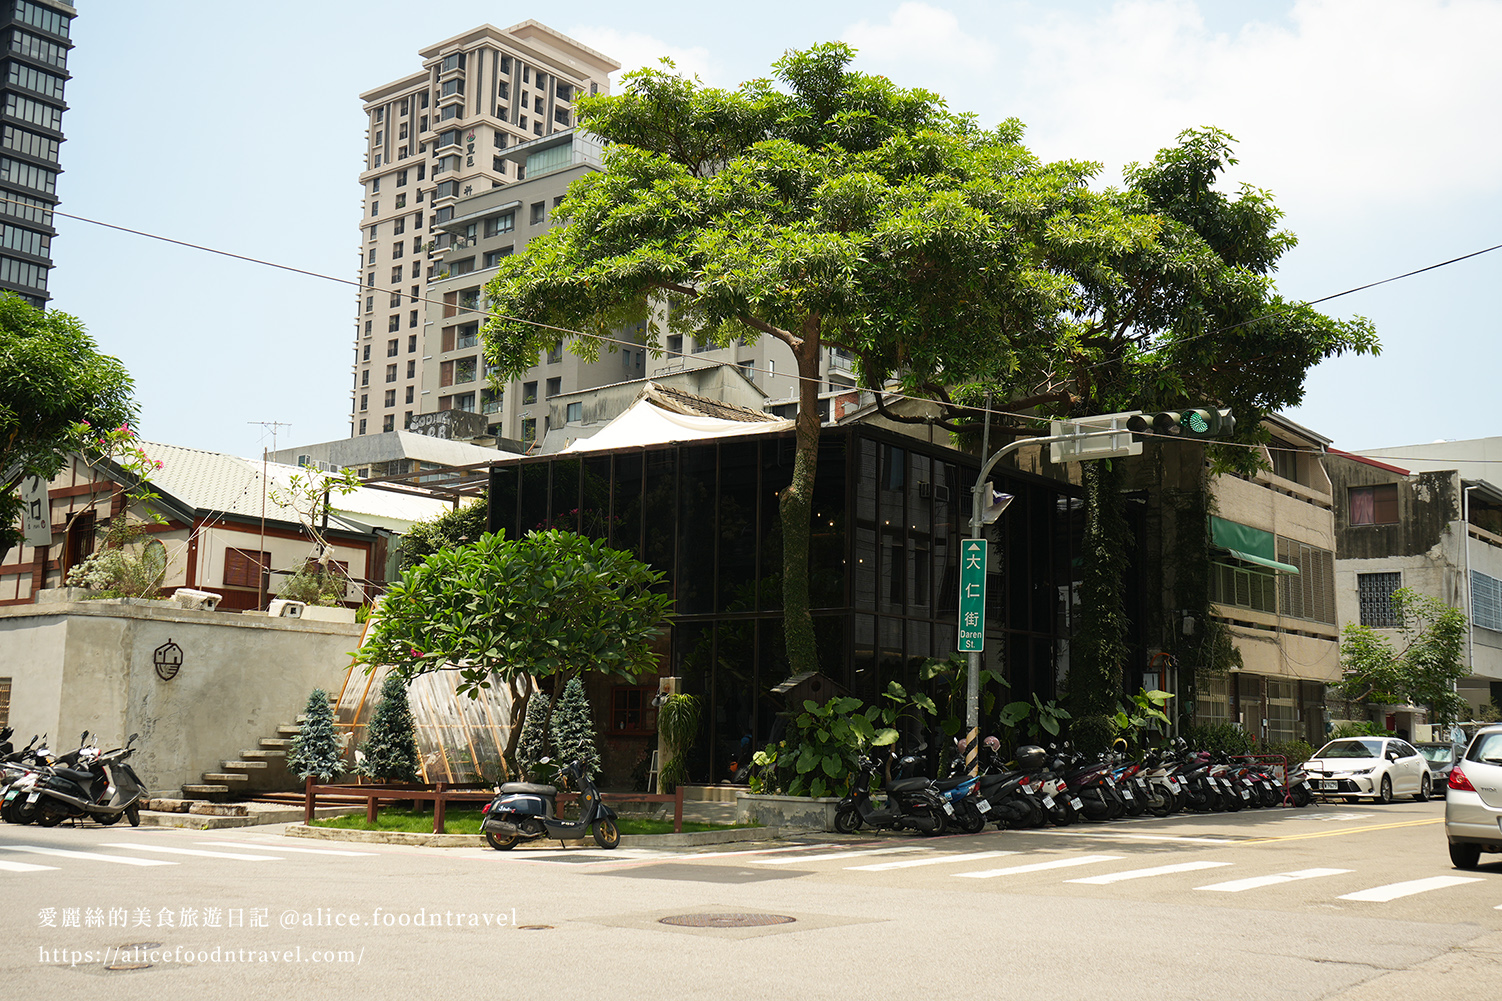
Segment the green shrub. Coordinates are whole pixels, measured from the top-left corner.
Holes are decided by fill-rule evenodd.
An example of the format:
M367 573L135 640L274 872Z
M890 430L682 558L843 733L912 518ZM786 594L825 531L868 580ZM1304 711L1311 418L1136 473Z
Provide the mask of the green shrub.
M1188 727L1182 734L1192 750L1228 754L1241 754L1252 753L1255 749L1255 744L1250 736L1238 727L1228 723L1217 723L1208 725Z
M1102 715L1086 715L1073 719L1069 726L1070 739L1077 751L1091 757L1103 752L1110 750L1118 732L1116 724L1109 717Z

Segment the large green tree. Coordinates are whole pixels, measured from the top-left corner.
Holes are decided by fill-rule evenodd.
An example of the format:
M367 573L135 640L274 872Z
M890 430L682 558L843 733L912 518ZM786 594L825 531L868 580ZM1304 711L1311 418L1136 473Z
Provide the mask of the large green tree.
M1341 637L1342 693L1349 700L1377 705L1417 705L1427 708L1434 723L1449 723L1464 717L1469 705L1456 691L1457 683L1469 675L1464 656L1469 624L1464 613L1428 595L1404 587L1393 592L1392 601L1401 649L1395 648L1390 637L1368 626L1348 623Z
M49 479L61 469L69 452L89 447L88 428L116 428L134 421L133 383L122 364L114 357L101 354L79 320L61 312L36 310L15 294L0 294L0 561L21 538L15 526L20 509L17 486L31 475Z
M1268 440L1260 420L1303 399L1306 372L1320 361L1347 353L1377 353L1380 343L1366 319L1339 320L1278 294L1272 277L1279 260L1297 241L1279 226L1282 217L1269 192L1247 185L1230 194L1216 186L1226 170L1236 164L1232 137L1215 128L1187 130L1145 165L1129 165L1121 188L1105 189L1098 197L1122 216L1155 221L1154 237L1137 243L1054 240L1046 248L1054 265L1073 281L1069 307L1050 337L1026 344L1017 367L957 388L955 402L980 407L989 398L1004 400L991 440L1045 434L1034 415L1078 417L1132 410L1154 411L1204 405L1232 408L1238 423L1233 439L1210 449L1215 468L1251 472L1261 460L1249 445ZM1122 580L1129 540L1120 509L1119 468L1106 460L1084 464L1087 516L1080 629L1071 650L1070 692L1082 712L1110 712L1121 694L1120 680L1128 651ZM974 431L973 410L954 409L946 423L955 432Z
M781 494L785 635L793 672L818 668L808 598L810 517L819 430L817 401L824 348L841 348L854 356L862 385L943 399L947 386L970 378L1013 378L1024 361L1064 336L1079 296L1078 282L1043 249L1056 244L1075 255L1120 256L1153 239L1159 223L1091 194L1086 184L1094 166L1080 163L1041 164L1020 142L1021 126L1013 120L989 130L949 111L940 96L849 69L854 50L835 42L790 53L773 66L774 79L756 79L733 91L707 87L662 68L628 74L622 94L580 100L579 126L606 140L605 171L578 180L554 216L565 223L530 241L525 253L505 260L487 290L494 315L485 326L486 354L503 381L521 376L565 329L573 352L590 359L623 328L661 315L653 305L668 304L668 328L718 346L770 336L786 344L796 360L800 388L792 482ZM653 351L661 350L663 328L651 321L646 337Z

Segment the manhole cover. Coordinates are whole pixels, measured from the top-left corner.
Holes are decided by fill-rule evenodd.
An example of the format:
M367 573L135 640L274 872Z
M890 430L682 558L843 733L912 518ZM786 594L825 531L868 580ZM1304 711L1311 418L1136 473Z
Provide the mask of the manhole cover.
M659 923L677 926L713 928L740 928L776 925L795 922L796 918L781 915L748 913L742 914L691 914L672 916L659 919Z

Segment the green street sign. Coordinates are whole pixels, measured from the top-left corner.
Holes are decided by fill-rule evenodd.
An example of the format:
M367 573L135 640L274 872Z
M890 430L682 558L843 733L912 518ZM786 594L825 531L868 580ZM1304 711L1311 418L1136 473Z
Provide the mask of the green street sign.
M980 539L964 539L961 544L962 559L961 564L959 613L958 652L978 652L984 649L986 571L988 541Z

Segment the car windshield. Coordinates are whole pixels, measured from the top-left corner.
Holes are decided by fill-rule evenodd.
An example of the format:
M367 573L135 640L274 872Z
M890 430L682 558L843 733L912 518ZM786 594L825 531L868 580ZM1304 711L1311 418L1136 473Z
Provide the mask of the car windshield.
M1418 749L1421 755L1428 761L1443 764L1449 764L1452 760L1452 750L1449 744L1432 746L1420 746Z
M1467 760L1484 762L1492 764L1502 764L1502 731L1480 735L1474 740L1466 755Z
M1381 756L1382 745L1380 740L1365 740L1347 739L1332 742L1328 744L1313 756L1317 758L1375 758Z

